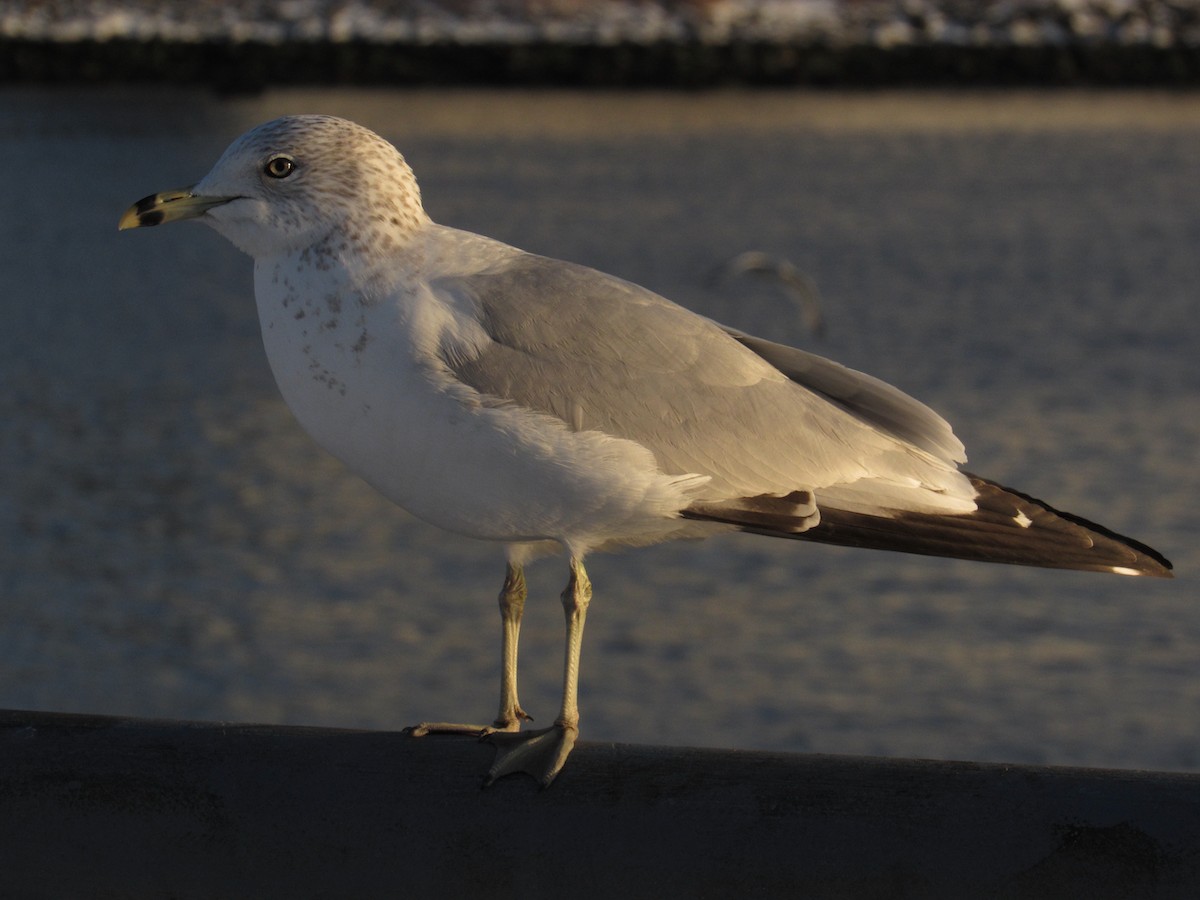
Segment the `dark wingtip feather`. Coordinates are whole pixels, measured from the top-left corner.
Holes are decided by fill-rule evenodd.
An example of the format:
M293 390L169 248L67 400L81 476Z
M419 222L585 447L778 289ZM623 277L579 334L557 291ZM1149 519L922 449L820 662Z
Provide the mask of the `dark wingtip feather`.
M1092 541L1089 570L1112 571L1121 574L1173 578L1171 562L1163 555L1146 544L1118 533L1104 526L1071 513L1055 509L1042 501L1023 493L973 475L968 475L979 494L976 501L980 508L979 514L989 513L1003 517L1008 510L1024 510L1028 516L1031 510L1039 510L1059 521L1052 526L1057 530L1075 535L1084 534ZM1081 566L1064 565L1055 567L1072 568L1084 568Z
M833 544L999 563L1169 578L1173 577L1171 563L1153 548L1070 513L1062 512L1035 498L971 474L971 481L978 492L976 512L963 515L940 515L900 511L890 518L821 507L819 524L797 534L724 519L748 532ZM710 518L685 512L688 518Z

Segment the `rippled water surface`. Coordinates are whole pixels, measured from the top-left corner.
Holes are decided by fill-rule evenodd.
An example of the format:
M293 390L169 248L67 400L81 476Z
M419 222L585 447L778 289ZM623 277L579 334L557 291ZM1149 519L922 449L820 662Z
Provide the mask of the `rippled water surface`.
M193 93L0 92L0 310L0 707L391 728L430 718L490 721L497 694L499 549L438 532L392 507L313 445L282 406L261 351L248 260L200 225L117 234L116 217L137 197L197 180L236 134L283 111L347 114L383 132L407 154L435 219L616 273L738 327L809 348L896 383L946 414L968 446L972 469L1155 545L1178 565L1173 583L1000 567L735 537L595 558L581 697L585 739L1027 762L1200 769L1200 611L1197 594L1200 481L1200 98L1183 95L891 95L286 92L230 101ZM562 560L535 565L522 652L522 701L545 724L555 715L560 664ZM828 331L817 339L769 282L712 280L717 263L750 248L786 257L818 284Z

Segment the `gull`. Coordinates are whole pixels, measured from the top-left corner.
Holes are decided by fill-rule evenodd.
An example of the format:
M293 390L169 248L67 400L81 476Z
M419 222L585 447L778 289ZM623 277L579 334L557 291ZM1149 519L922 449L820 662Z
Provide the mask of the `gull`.
M537 256L488 238L434 223L424 210L414 173L391 143L362 126L331 116L286 116L256 127L235 141L198 184L145 197L122 215L120 229L198 218L254 259L254 290L266 353L281 394L299 422L317 442L388 498L421 519L454 533L505 545L506 569L499 600L503 636L499 714L490 726L427 721L409 730L416 736L437 732L478 734L497 746L485 783L521 771L548 785L562 768L579 734L577 690L584 623L593 591L583 563L589 552L734 531L860 547L1026 565L1170 578L1171 563L1141 543L960 469L965 450L947 422L926 406L884 382L815 355L728 328L630 282L569 262ZM523 567L535 557L565 551L569 576L561 597L567 623L561 707L552 727L526 731L517 689L518 638L527 593Z
M743 274L754 274L775 279L800 313L801 321L813 335L819 338L824 335L825 325L819 291L815 282L788 260L774 257L762 251L745 251L724 263L713 272L710 282L714 284L724 279Z

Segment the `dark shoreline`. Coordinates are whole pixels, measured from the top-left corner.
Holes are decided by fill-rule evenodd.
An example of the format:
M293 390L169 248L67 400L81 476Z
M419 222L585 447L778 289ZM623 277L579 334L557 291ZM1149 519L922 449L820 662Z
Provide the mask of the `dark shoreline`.
M0 39L0 84L164 84L205 86L224 91L251 91L283 85L424 86L455 85L700 88L724 86L877 88L882 87L1140 87L1193 88L1200 85L1200 47L1102 44L973 46L914 44L886 48L872 45L833 46L827 43L659 43L571 44L549 42L466 44L451 43L391 44L368 42L181 42L119 40L70 42Z

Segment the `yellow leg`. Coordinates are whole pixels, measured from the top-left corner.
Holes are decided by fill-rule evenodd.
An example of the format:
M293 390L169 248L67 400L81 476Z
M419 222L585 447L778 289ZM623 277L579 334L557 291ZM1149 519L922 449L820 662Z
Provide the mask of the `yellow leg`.
M433 733L485 736L497 731L510 732L519 731L521 722L531 718L520 707L517 690L517 666L519 633L527 592L522 566L509 563L506 569L505 580L498 598L502 622L502 658L500 707L498 717L491 726L441 722L423 722L406 730L410 735L418 737Z
M561 769L574 746L578 733L578 682L582 641L585 620L592 593L591 585L581 561L572 557L570 564L570 577L562 596L566 625L566 637L562 703L559 715L552 727L532 732L491 734L490 741L497 745L497 755L485 783L490 784L500 777L519 772L529 774L546 786L550 784Z
M517 675L519 634L527 590L522 567L508 563L504 584L499 596L503 632L502 647L501 693L499 713L494 725L495 731L518 732L522 721L531 720L530 716L521 709L518 698Z

